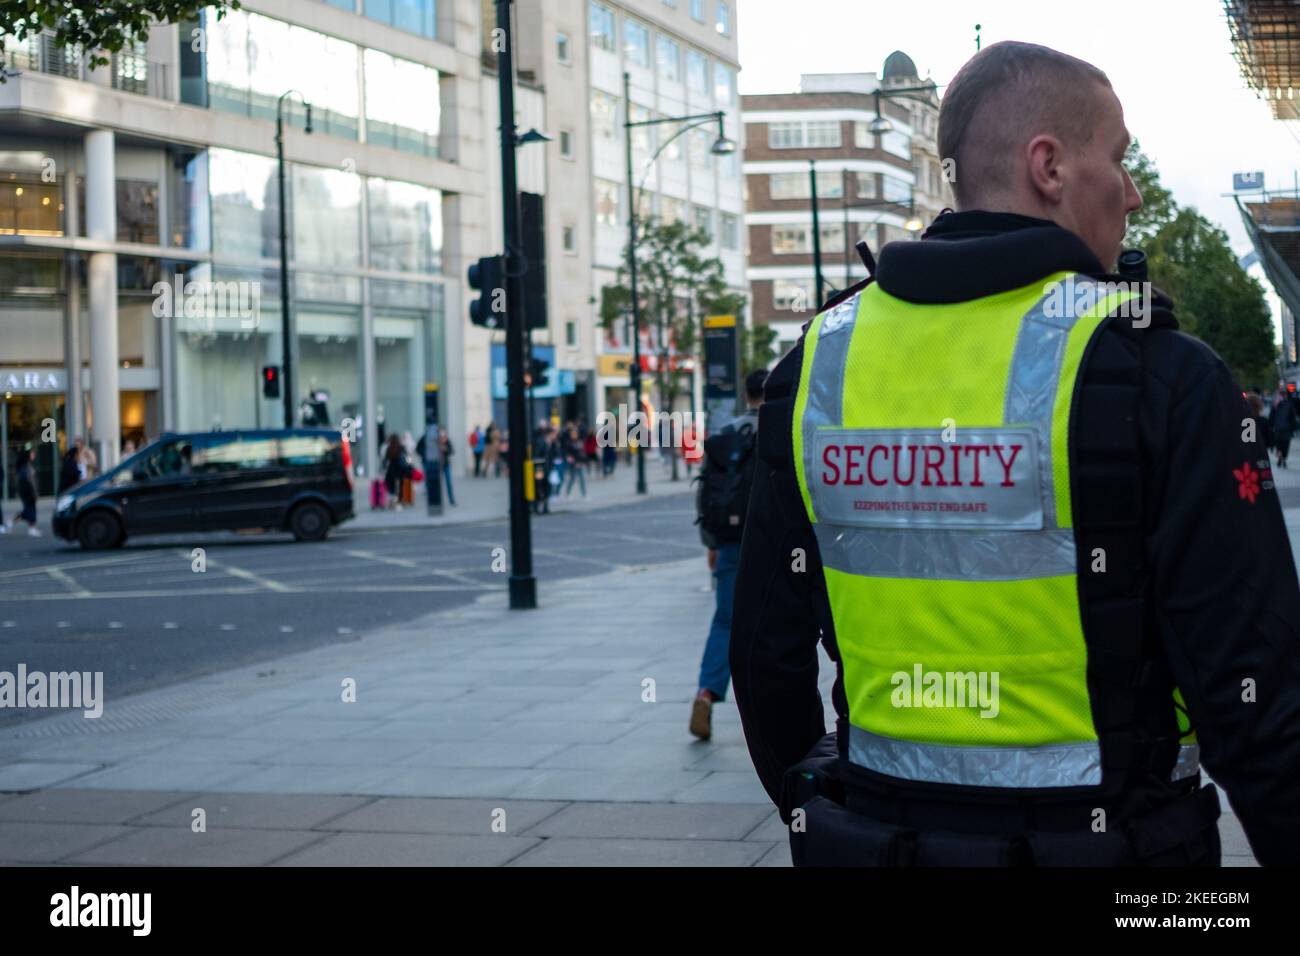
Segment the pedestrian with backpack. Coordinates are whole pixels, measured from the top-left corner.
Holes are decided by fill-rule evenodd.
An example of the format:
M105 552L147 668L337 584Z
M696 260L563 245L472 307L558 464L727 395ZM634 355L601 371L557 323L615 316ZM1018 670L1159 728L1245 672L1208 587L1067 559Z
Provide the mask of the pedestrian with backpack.
M711 736L711 711L714 703L725 699L730 680L729 650L735 583L744 524L757 449L758 410L762 403L767 371L761 368L745 378L746 412L704 440L702 473L697 477L697 518L702 542L708 549L708 565L715 579L715 608L701 664L698 692L693 701L689 729L694 736L707 741Z

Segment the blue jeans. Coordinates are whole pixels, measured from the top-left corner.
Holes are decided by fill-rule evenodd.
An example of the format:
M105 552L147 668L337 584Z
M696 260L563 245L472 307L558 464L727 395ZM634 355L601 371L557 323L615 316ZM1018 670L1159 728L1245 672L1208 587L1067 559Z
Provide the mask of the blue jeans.
M716 583L716 606L701 664L699 688L709 690L720 700L725 699L730 680L729 647L736 576L740 550L740 543L724 543L719 546L716 568L713 572Z

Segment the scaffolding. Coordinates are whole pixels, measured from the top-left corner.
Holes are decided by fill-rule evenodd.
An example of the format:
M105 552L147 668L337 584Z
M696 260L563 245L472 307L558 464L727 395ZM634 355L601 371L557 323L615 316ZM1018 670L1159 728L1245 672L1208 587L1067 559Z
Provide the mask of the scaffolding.
M1223 0L1235 56L1248 85L1269 102L1275 118L1281 120L1300 120L1300 0Z

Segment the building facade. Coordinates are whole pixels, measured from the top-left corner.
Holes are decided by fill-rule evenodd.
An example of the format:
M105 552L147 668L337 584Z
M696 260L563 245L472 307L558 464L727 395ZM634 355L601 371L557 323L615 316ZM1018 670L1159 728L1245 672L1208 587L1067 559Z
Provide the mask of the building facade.
M636 121L724 111L726 136L738 141L741 135L736 12L732 0L542 0L518 6L521 42L518 65L521 76L545 89L549 133L547 231L551 325L549 336L534 335L534 339L554 346L558 366L575 371L575 382L588 385L583 404L571 403L565 413L589 417L627 402L631 353L631 323L625 319L606 332L598 318L602 287L616 282L628 239L629 196L624 121L629 114ZM633 131L632 166L640 216L692 223L713 237L705 253L721 259L729 286L745 290L742 224L744 201L739 152L714 157L709 150L718 136L716 125L667 124ZM630 107L624 98L624 73L628 75ZM643 330L643 365L647 337Z
M815 171L824 296L851 285L866 274L854 245L864 239L874 254L887 242L913 239L952 201L937 148L938 95L934 82L918 78L910 57L897 51L887 59L883 73L802 75L799 93L744 95L746 211L749 252L748 280L754 321L774 328L778 355L791 349L817 306L812 214L813 175ZM880 109L890 129L873 133L877 90L881 90Z
M274 142L277 104L285 93L286 214L295 333L290 341L293 399L323 399L330 425L355 428L367 474L374 471L380 433L422 430L424 384L440 385L443 420L461 432L470 382L464 362L463 279L466 263L486 250L486 131L481 92L480 14L477 0L251 0L219 19L206 9L196 22L155 27L147 41L96 70L46 36L22 41L3 37L7 82L0 86L0 377L8 383L3 414L7 462L18 444L37 441L43 493L50 493L57 449L69 436L88 434L106 466L117 459L124 440L139 443L164 431L283 425L283 401L262 397L262 369L282 362L278 169ZM53 420L60 440L51 443L40 425ZM304 100L312 105L309 135Z

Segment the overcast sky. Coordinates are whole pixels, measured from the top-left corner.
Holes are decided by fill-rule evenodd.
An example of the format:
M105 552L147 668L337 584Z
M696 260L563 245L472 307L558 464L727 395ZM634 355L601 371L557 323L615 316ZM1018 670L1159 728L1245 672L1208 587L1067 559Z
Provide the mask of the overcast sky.
M1123 105L1128 129L1157 164L1163 181L1181 204L1193 206L1227 230L1238 255L1251 249L1233 200L1219 195L1231 191L1233 172L1263 170L1267 189L1292 188L1300 159L1299 124L1274 121L1267 105L1247 88L1234 57L1221 0L909 0L737 0L742 93L794 92L801 73L881 71L886 55L899 48L913 58L921 75L945 85L974 50L975 23L981 23L984 44L1010 39L1042 43L1092 62L1107 73Z

